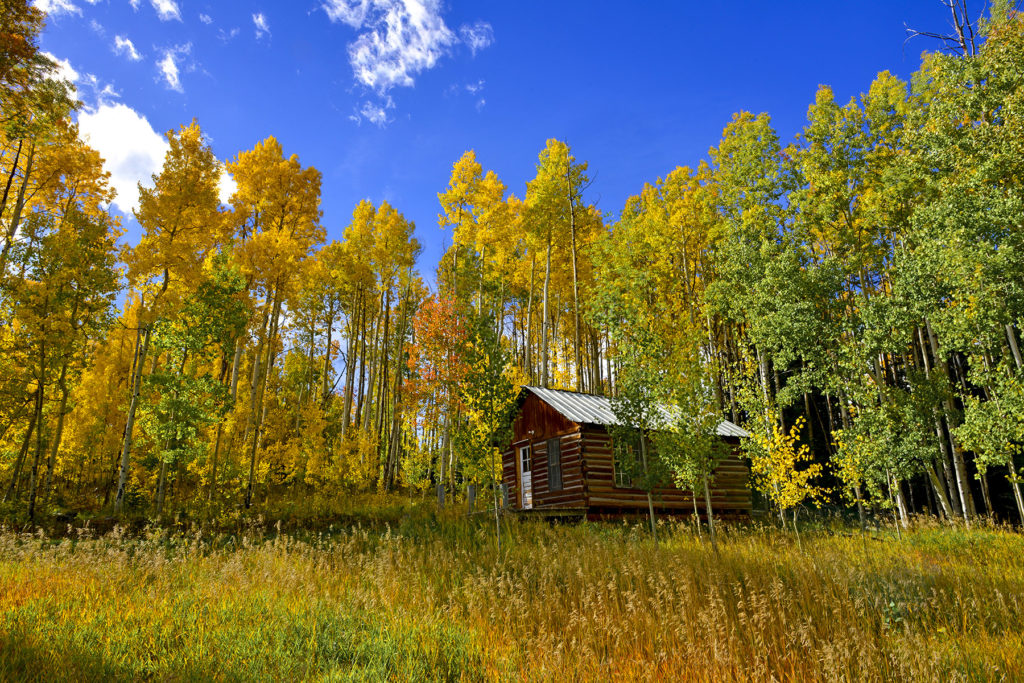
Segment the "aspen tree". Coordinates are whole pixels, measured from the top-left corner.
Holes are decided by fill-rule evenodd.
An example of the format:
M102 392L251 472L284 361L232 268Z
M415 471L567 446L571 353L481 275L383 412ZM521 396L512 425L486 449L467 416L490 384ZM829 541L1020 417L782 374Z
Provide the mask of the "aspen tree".
M299 265L324 236L320 221L320 196L321 174L314 168L303 168L295 155L286 158L279 142L271 136L227 165L238 187L231 199L234 232L247 238L234 250L243 271L263 300L257 315L261 320L251 376L248 457L248 473L244 499L246 509L252 505L255 482L257 457L261 444L263 424L266 416L266 396L278 348L282 311L293 292Z
M206 254L222 237L224 221L219 211L218 187L220 167L197 123L193 122L176 133L172 131L166 134L169 147L161 172L153 176L153 189L139 185L140 203L135 216L144 231L139 244L126 255L130 285L139 293L140 307L139 323L141 336L136 349L133 375L131 379L128 411L121 450L114 509L117 514L123 511L129 480L136 413L140 403L144 371L154 328L163 316L172 315L183 294L179 287L171 288L172 282L187 284L197 277Z

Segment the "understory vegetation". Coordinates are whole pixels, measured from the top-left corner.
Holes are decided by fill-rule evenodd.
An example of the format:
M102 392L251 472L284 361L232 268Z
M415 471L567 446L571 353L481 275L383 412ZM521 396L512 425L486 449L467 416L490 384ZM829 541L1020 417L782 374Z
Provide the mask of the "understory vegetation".
M419 503L375 503L338 514L349 523L308 531L295 518L272 525L256 521L225 531L151 528L129 532L120 526L102 535L81 526L27 534L0 530L0 679L347 680L1019 680L1024 674L1023 537L1004 529L941 527L923 517L905 531L882 527L863 534L839 525L804 529L799 547L793 534L757 525L725 527L719 534L718 554L685 522L662 522L657 544L641 524L619 522L562 524L505 519L500 554L492 523Z

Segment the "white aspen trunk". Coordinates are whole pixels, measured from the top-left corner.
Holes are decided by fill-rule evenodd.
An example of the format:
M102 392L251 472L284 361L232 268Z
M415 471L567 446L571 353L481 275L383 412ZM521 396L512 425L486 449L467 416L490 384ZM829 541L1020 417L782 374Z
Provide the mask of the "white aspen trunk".
M536 382L533 354L533 314L535 282L536 256L531 249L531 270L528 300L526 326L526 332L524 341L525 353L525 361L528 377L531 383Z
M995 515L994 514L989 489L987 476L987 472L979 472L979 479L981 486L982 494L987 516L991 518Z
M952 415L954 411L951 402L947 397L943 402L950 445L953 457L954 468L958 492L960 496L961 508L965 522L969 524L970 520L976 513L973 497L969 488L969 482L963 454L953 433ZM929 321L925 318L925 325L933 356L949 382L950 376L947 363L940 355L937 340Z
M438 485L444 487L446 483L445 481L447 472L446 465L446 459L449 448L451 432L451 417L447 412L444 417L444 427L441 447L438 453L438 475L437 479Z
M237 387L239 376L240 363L244 346L241 334L236 341L230 381L230 394L233 401L237 399Z
M1021 523L1024 524L1024 495L1021 490L1021 485L1018 479L1016 468L1012 456L1008 460L1008 467L1010 475L1011 484L1016 502Z
M152 330L152 322L145 327L141 347L139 351L135 371L132 380L132 391L126 423L119 467L118 485L114 503L114 514L122 514L130 465L130 458L133 441L133 432L136 413L140 398L143 369L150 343Z
M448 482L453 498L455 494L454 467L455 454L454 451L454 440L449 439L449 447L447 472ZM461 416L458 411L456 414L457 421Z
M248 443L249 435L256 420L256 405L264 359L265 349L268 343L267 339L270 328L270 315L273 297L268 297L263 306L263 317L260 328L256 349L253 355L251 376L249 385L250 399L249 412L242 440L243 446Z
M794 506L792 513L792 523L795 535L797 540L799 550L802 554L802 543L797 523L798 513L798 508Z
M216 489L219 454L222 442L224 425L222 418L217 425L214 449L211 460L210 477L207 495L207 500L212 502ZM230 395L233 403L236 400L240 361L242 353L242 338L240 335L235 344L230 381Z
M167 462L165 458L161 457L161 467L159 475L157 495L157 515L162 516L166 492L167 474ZM187 357L187 353L183 355L181 364L177 373L178 382L180 387L180 379L183 373ZM177 441L175 437L170 437L167 442L167 446L173 446L177 447ZM176 414L173 409L170 416L170 423L172 427L175 426ZM174 397L177 398L177 392Z
M167 461L161 457L161 465L158 480L158 484L156 498L156 510L158 518L162 515L166 485Z
M11 220L5 237L5 241L0 258L0 275L5 274L9 250L13 245L20 223L22 213L26 203L26 191L35 156L35 145L31 146L23 177L23 181L19 188L18 195L14 207Z
M959 495L952 485L952 471L950 471L948 446L939 412L933 408L934 428L941 455L941 464L943 468L946 482L949 486L947 495L945 486L939 503L952 501L952 507L955 507L955 516L963 516L963 509ZM926 378L930 378L931 368L928 347L925 341L923 329L918 325L917 335ZM953 520L954 514L949 514L949 519Z
M649 486L647 492L647 499L649 511L650 526L653 538L657 543L657 537L652 493ZM649 474L646 441L646 435L641 432L640 437L640 446L645 476Z
M384 308L384 321L382 334L379 367L380 376L376 406L377 416L377 429L378 443L382 443L387 407L388 372L390 367L388 360L389 353L391 348L389 335L391 304L391 290L390 285L387 290L386 302Z
M909 528L909 517L902 489L901 482L895 476L891 476L892 487L894 491L894 495L900 518L900 522L904 529Z
M382 291L379 305L380 311L379 316L375 317L373 327L373 338L370 346L369 369L366 390L366 394L363 404L363 412L358 424L363 426L365 430L372 434L375 402L379 380L378 371L380 359L380 353L378 349L381 344L381 335L385 313L384 304L384 292Z
M860 528L862 532L866 529L866 516L863 503L863 499L860 485L859 483L855 485L854 489L856 497L856 503Z
M496 463L493 449L492 448L490 457L491 461L492 483L492 496L493 502L497 544L497 550L500 557L502 549L500 518L498 499L498 488L500 483L500 479L503 478L503 471L496 475Z
M391 409L392 425L385 466L385 489L389 490L394 484L395 476L397 472L400 451L401 423L401 362L403 358L402 347L405 337L408 324L408 305L411 292L407 289L401 303L396 340L396 347L392 383L392 396Z
M1022 356L1018 344L1014 330L1013 325L1008 322L1005 326L1006 335L1017 369L1020 370L1024 367L1024 362L1022 362Z
M954 518L954 512L952 508L943 485L932 463L927 463L926 467L926 471L934 493L940 504L944 515L950 520Z
M326 325L327 330L326 347L323 371L322 375L321 402L322 406L326 404L329 396L330 386L329 380L331 365L331 355L333 339L333 331L335 312L335 303L332 298L328 311Z
M351 420L351 413L355 388L356 344L357 323L360 310L359 302L361 294L354 298L353 307L348 317L348 331L346 365L346 376L342 414L341 434L343 441L347 434Z
M29 424L16 460L11 480L5 492L2 502L6 502L16 496L18 484L21 477L24 461L31 444L31 440L37 426L37 421L38 413L33 406Z
M605 338L605 351L606 373L608 380L608 393L611 397L615 395L615 379L613 376L613 371L612 360L610 350L610 344L606 333Z
M692 496L692 500L694 512L694 519L696 527L698 533L698 537L702 542L702 529L701 524L699 518L699 510L697 502L695 489L691 491Z
M25 141L23 137L19 138L18 145L15 151L15 155L9 166L10 170L7 179L2 197L0 200L0 220L6 211L8 204L8 200L15 177L17 176L18 166Z
M55 433L50 444L46 478L44 490L47 496L52 489L53 474L55 467L55 460L61 444L70 391L67 385L66 376L69 362L65 361L62 367L58 383L61 393L61 397L58 412Z
M254 404L254 413L252 443L250 454L249 472L245 495L244 504L246 509L251 507L253 495L256 457L261 440L262 426L265 414L265 397L266 385L269 380L271 359L273 355L273 347L277 329L277 322L280 312L281 305L280 296L280 288L275 288L272 313L266 346L266 361L261 373L263 379L257 378L256 397Z
M32 465L30 472L30 485L28 515L30 521L34 521L38 476L38 470L43 448L43 436L42 419L45 394L45 344L41 344L40 363L40 375L38 379L36 406L36 416L35 421L37 425L36 434L36 441Z
M482 313L482 304L484 284L486 253L486 246L483 246L481 253L481 257L479 277L478 287L477 310L478 315Z
M550 233L549 233L546 251L545 272L543 291L542 319L541 323L542 339L541 347L542 351L541 386L547 388L549 383L548 331L549 323L549 287L551 267L551 256L552 246Z
M569 206L571 259L573 287L574 333L574 355L576 382L576 391L583 391L582 359L580 340L579 299L576 236L576 229L573 192L572 192L570 175L571 167L567 162L566 174L567 190L567 198Z
M709 484L709 479L706 471L703 475L704 494L708 528L714 552L717 554L718 550L712 510L710 489Z

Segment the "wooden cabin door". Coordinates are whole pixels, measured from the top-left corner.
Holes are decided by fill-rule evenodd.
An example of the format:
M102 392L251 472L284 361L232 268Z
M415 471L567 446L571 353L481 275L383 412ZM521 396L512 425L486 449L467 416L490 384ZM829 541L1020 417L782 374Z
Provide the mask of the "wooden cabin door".
M532 509L532 459L531 446L529 444L518 447L518 468L520 479L520 509Z

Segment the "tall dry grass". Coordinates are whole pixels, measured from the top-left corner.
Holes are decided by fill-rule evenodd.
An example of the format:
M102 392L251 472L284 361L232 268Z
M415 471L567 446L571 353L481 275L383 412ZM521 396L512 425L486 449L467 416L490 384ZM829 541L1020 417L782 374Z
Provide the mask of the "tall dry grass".
M414 510L395 526L288 535L252 529L240 535L172 535L156 529L133 539L118 533L57 539L0 532L0 676L7 679L430 680L1024 680L1024 538L1010 531L920 528L902 535L820 531L804 534L802 553L789 534L772 529L733 528L722 534L718 556L685 526L664 525L657 545L636 525L508 523L503 554L498 555L488 524Z

